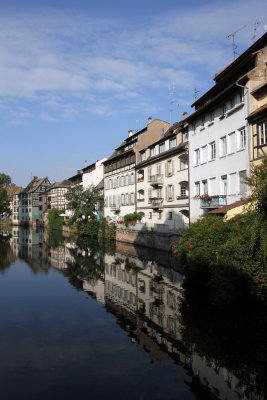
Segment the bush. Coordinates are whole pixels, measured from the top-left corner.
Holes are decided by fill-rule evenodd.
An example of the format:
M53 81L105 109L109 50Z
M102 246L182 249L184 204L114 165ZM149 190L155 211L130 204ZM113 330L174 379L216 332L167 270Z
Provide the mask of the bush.
M187 266L186 274L198 282L202 280L202 284L206 285L212 296L218 303L234 301L248 295L255 294L263 299L266 297L266 287L267 275L265 266L267 233L264 227L264 221L261 221L261 235L255 240L255 230L259 230L257 215L254 211L225 222L220 217L208 217L198 221L184 231L177 248L178 255Z

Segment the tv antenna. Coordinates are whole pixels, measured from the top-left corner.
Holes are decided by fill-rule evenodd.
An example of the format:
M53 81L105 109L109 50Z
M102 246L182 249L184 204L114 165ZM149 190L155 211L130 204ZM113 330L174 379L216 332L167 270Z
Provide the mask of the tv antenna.
M256 33L258 25L259 25L262 23L258 21L255 21L254 26L254 31L253 35L251 39L253 42L254 44L256 40Z
M178 122L180 118L179 115L180 105L178 102L177 106L178 116Z
M169 101L170 109L169 107L170 115L170 124L172 124L172 117L173 105L174 101L173 98L174 90L174 86L171 84L169 87Z
M195 100L196 101L199 95L199 90L198 92L197 88L194 88L194 95L193 96Z
M140 131L139 130L139 122L141 121L137 120L136 121L136 132Z
M235 42L235 37L236 33L237 33L244 28L246 27L244 26L240 28L234 32L231 33L226 36L226 39L231 40L232 38L232 43L233 49L234 61L236 57L236 55L238 55L237 51L236 53L237 46Z

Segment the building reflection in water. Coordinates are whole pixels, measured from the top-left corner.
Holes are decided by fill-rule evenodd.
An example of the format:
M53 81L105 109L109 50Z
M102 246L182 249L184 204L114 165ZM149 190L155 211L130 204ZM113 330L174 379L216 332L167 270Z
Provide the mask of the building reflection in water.
M199 387L204 387L209 397L220 399L263 399L262 394L251 391L246 395L247 387L233 374L225 368L221 367L218 363L198 354L194 349L194 343L185 345L182 335L180 312L180 299L182 292L183 275L181 270L172 257L168 254L120 243L117 244L115 252L106 252L100 249L94 243L94 249L86 245L81 248L74 242L62 242L59 246L52 248L48 246L49 239L41 232L35 232L15 227L12 231L12 238L10 242L14 257L25 259L35 272L46 272L51 265L68 277L75 275L75 279L70 282L76 285L82 290L105 306L108 311L116 316L117 322L127 332L132 342L138 342L149 353L151 361L172 359L175 363L183 365L192 376L191 391L199 391ZM256 377L250 376L251 382Z

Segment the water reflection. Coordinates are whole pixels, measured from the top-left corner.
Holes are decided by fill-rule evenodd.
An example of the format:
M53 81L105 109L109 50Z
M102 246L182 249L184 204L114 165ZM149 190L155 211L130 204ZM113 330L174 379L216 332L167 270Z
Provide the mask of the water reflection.
M170 360L176 364L183 367L188 377L185 383L197 399L249 399L262 400L264 396L265 358L258 353L264 352L264 328L254 310L249 314L250 322L243 316L233 319L228 315L216 316L208 304L202 302L201 298L184 291L182 269L174 258L168 254L119 243L115 246L112 242L100 245L94 240L81 240L77 242L58 236L54 231L52 236L43 232L34 232L14 227L10 241L10 248L6 238L0 240L0 261L1 269L7 268L17 258L27 261L34 273L46 273L52 267L61 272L77 290L82 291L103 305L108 312L116 316L117 324L127 332L131 342L142 346L149 355L151 362Z

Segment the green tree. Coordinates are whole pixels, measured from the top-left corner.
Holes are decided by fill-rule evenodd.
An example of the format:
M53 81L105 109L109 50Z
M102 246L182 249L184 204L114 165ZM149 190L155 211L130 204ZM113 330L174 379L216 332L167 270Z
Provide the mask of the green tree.
M10 212L8 196L6 188L10 185L11 185L11 177L3 173L0 173L0 214L7 213L5 214L10 214Z
M103 202L103 197L95 186L91 185L89 188L85 189L79 184L76 184L74 187L70 188L67 197L67 209L73 213L69 221L69 225L72 225L77 222L83 222L83 220L86 225L88 220L89 219L93 220L97 218L96 205Z

